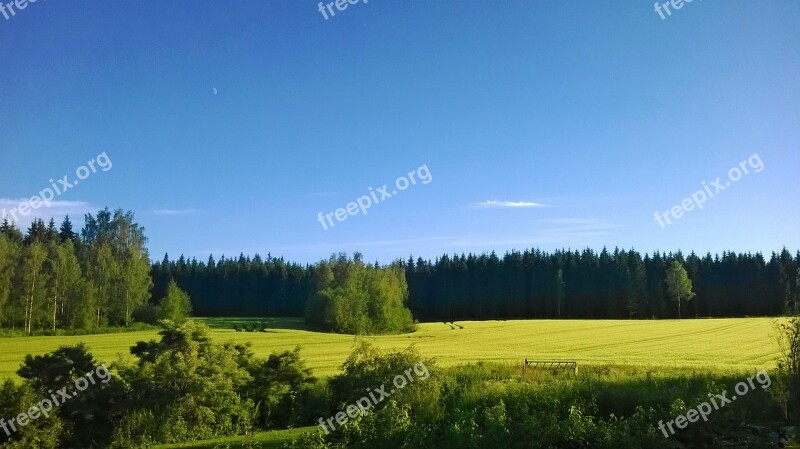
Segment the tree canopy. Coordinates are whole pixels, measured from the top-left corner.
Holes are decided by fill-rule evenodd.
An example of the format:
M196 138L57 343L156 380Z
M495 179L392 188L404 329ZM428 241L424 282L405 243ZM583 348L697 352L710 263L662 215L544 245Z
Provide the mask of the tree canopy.
M33 221L24 236L15 226L5 219L0 227L0 327L9 327L30 335L38 330L85 329L106 325L126 326L131 323L134 311L150 300L150 261L145 245L144 229L134 221L133 213L103 209L95 215L87 214L81 236L74 232L69 217L65 217L58 229L52 219L47 225L40 218Z
M681 302L683 299L690 300L696 295L692 290L692 284L684 267L677 261L673 261L667 270L666 277L667 290L671 299L676 301L678 308L678 318L681 318Z

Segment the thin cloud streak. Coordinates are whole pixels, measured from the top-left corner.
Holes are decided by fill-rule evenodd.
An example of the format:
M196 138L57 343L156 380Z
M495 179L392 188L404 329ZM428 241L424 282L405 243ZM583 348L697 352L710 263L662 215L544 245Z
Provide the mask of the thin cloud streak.
M192 214L200 212L199 210L195 209L155 209L150 211L152 214L166 216L172 216Z
M481 202L472 204L473 206L483 208L525 208L540 207L544 207L545 205L540 203L520 201L506 201L488 200Z
M11 221L15 221L18 226L28 225L35 219L41 219L46 221L50 219L62 218L68 215L74 217L80 217L88 213L94 212L99 209L87 202L81 201L73 201L51 200L48 207L43 204L37 209L30 208L30 212L24 216L20 213L18 208L22 204L26 204L30 205L30 199L26 198L18 199L0 198L0 220L7 217ZM16 215L17 221L13 220L11 210L16 210Z

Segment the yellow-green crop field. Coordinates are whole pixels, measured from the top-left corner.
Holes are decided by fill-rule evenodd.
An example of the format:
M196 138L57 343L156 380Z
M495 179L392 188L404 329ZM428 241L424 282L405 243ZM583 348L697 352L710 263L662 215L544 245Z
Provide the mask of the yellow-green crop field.
M463 329L442 323L422 323L414 334L369 337L365 339L384 349L402 349L413 343L424 357L433 357L441 367L480 361L519 363L526 357L542 360L574 360L581 364L614 364L653 367L682 367L704 371L739 371L772 366L777 353L772 318L744 318L738 319L666 320L652 321L608 320L541 320L467 321L457 322ZM317 375L326 376L336 373L355 343L353 336L314 332L303 329L300 319L278 319L267 332L237 332L233 330L233 323L253 320L249 319L206 319L216 341L252 342L254 352L262 358L271 352L291 349L298 345L302 347L302 355ZM128 357L129 348L138 341L156 338L157 334L153 331L81 336L15 337L0 339L0 379L12 377L26 354L44 354L62 345L85 342L97 359L110 364L120 356Z

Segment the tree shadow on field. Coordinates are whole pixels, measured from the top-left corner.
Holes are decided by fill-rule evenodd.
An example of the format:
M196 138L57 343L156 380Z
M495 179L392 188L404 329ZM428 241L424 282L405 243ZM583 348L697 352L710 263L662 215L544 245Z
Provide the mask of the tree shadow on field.
M253 328L260 329L263 323L264 332L270 332L275 329L309 330L304 319L299 317L279 317L275 318L265 317L207 317L203 318L193 318L204 323L210 328L216 330L233 330L237 327L242 330L249 328ZM260 333L260 330L255 331Z

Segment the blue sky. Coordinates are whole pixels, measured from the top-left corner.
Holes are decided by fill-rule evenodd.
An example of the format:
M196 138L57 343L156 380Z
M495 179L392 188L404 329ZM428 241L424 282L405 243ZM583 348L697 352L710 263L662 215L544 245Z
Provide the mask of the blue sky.
M694 251L766 251L800 248L798 170L800 162L800 6L797 1L693 1L663 21L648 1L416 1L374 0L357 3L325 20L314 1L199 1L83 2L38 0L7 20L0 14L0 206L10 208L97 156L105 151L114 168L98 172L62 194L50 209L40 208L27 217L71 214L78 223L83 212L103 207L131 209L146 228L152 257L255 254L267 252L310 263L337 251L361 251L370 260L516 248L626 248ZM433 181L414 186L325 231L316 219L425 164ZM764 165L663 229L654 219L654 211L664 212L756 153Z

